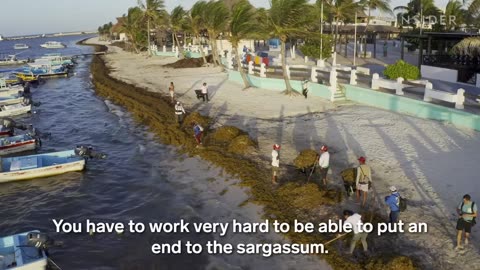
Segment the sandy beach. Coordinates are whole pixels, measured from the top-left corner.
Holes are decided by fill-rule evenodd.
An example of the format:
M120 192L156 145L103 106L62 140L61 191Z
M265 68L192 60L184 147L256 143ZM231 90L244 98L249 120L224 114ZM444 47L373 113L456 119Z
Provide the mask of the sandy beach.
M197 111L214 119L214 126L233 125L248 132L250 136L258 142L259 148L256 160L269 167L272 143L282 144L281 165L290 165L301 150L310 148L317 150L324 143L331 148L331 171L328 179L333 186L343 187L339 172L349 167L356 166L357 157L363 155L367 157L367 162L372 168L376 194L380 199L389 194L388 187L394 184L409 202L408 210L400 215L404 222L426 222L429 226L429 233L413 234L407 233L397 237L369 237L373 251L392 248L397 252L417 259L421 269L477 269L480 245L478 228L474 226L472 243L460 252L454 250L456 216L455 209L464 194L469 192L474 201L480 197L480 189L476 183L478 154L480 150L480 133L470 130L463 130L443 123L421 119L348 102L337 104L315 97L288 97L274 91L255 88L242 90L243 86L228 80L228 75L219 68L211 67L184 69L164 68L164 64L175 62L176 58L150 57L124 52L119 47L109 46L108 54L103 56L107 64L114 71L110 74L125 82L167 95L169 82L174 82L178 99L183 102L188 111ZM196 98L194 90L199 88L204 81L209 85L210 103L204 103ZM346 199L333 215L337 215L346 207L359 212L359 206L351 199ZM88 43L101 44L97 39L91 39Z

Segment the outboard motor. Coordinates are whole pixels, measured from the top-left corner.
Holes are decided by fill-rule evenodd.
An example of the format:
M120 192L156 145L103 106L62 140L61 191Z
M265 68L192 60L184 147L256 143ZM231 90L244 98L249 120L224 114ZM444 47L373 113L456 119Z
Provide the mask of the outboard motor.
M76 155L81 156L87 158L94 159L103 159L107 158L107 154L94 151L93 146L89 146L77 145L74 150Z
M49 242L50 239L49 238L46 234L42 233L32 232L27 234L27 245L33 247L35 247L41 249L47 249Z
M51 247L58 247L63 245L63 242L54 240L44 233L35 232L31 232L27 234L27 246L34 247L38 249L40 254L38 255L41 255L41 251L44 251L48 258L48 249Z
M16 128L24 130L24 125L22 124L16 123L13 119L6 117L2 118L0 118L0 124L4 126L3 127L9 131L10 135L13 135L14 133L14 129Z

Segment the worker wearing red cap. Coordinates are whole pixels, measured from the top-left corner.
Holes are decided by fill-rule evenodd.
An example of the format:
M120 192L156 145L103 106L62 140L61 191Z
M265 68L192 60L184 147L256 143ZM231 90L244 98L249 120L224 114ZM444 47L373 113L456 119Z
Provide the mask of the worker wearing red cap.
M357 201L360 201L361 194L363 197L362 204L360 205L365 206L368 195L369 188L370 188L372 183L371 170L369 166L365 164L366 160L366 158L362 156L358 158L358 160L360 164L357 168L356 179L356 187Z
M273 145L272 156L272 183L274 184L278 184L277 179L277 178L279 171L279 155L280 145L276 144Z
M318 164L319 164L320 170L320 178L324 185L326 186L327 184L327 175L329 167L329 156L328 147L325 145L323 145L320 149L321 153Z

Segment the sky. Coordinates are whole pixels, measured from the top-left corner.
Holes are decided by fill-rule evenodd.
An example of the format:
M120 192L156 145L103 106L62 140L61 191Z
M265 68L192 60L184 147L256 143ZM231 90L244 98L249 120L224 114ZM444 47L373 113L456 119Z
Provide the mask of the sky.
M117 18L126 13L129 7L137 5L137 0L28 0L0 0L0 35L7 36L80 31L95 31L99 26L111 21L115 23ZM171 10L178 5L182 5L185 9L189 9L196 0L165 0L167 10ZM254 5L260 7L269 7L269 0L249 0ZM405 5L409 0L391 0L391 7L401 5ZM448 0L435 0L435 2L442 10Z

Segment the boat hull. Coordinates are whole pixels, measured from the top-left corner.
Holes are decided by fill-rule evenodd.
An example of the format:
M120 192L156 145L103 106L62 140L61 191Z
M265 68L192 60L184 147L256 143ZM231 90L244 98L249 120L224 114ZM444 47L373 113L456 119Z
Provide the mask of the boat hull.
M9 99L5 99L1 100L0 98L0 106L3 105L11 105L21 103L23 100L23 98L13 98Z
M0 155L5 155L22 152L27 151L31 151L36 149L36 141L37 140L34 139L25 141L22 142L14 143L7 145L0 146Z
M0 138L3 137L8 137L13 135L14 134L9 131L2 130L1 132L0 130Z
M74 162L49 166L38 168L26 170L7 172L0 173L0 183L15 181L28 180L30 179L48 177L63 174L65 173L84 170L85 166L85 160L83 159Z
M61 72L61 73L45 74L39 74L38 77L41 78L49 78L62 77L66 77L68 76L68 72Z
M11 66L22 65L27 63L27 61L23 60L19 61L0 61L0 66Z
M47 270L48 259L45 252L33 246L28 246L28 233L39 233L38 230L23 233L2 237L0 237L0 269L25 270ZM8 265L12 265L14 262L16 267L7 267Z
M15 104L13 105L6 105L7 109L5 110L0 111L0 117L4 117L20 115L28 113L31 111L31 105L24 106L19 104Z
M47 45L44 44L40 45L42 48L51 49L61 49L67 47L64 45Z
M0 97L8 97L13 95L17 95L19 91L20 91L22 90L15 89L12 89L8 90L0 90Z

